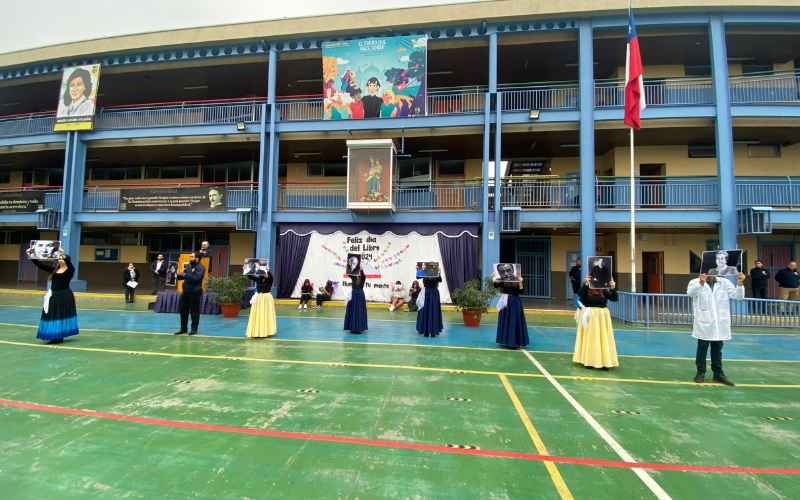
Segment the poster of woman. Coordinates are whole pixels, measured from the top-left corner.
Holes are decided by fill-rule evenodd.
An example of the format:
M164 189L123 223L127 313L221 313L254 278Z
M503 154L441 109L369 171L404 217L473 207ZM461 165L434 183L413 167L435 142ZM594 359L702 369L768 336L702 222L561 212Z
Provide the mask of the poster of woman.
M67 67L63 70L56 116L54 123L53 131L92 130L96 107L96 103L99 85L100 64Z

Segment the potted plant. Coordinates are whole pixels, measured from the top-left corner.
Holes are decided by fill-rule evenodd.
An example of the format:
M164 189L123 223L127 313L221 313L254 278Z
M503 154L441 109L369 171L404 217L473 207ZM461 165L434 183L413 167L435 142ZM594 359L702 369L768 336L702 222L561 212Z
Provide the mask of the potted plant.
M466 327L477 327L479 326L482 315L488 311L492 301L499 291L493 285L493 281L491 277L485 277L482 291L480 287L481 283L479 279L473 279L465 283L463 288L454 290L451 295L457 310L461 310L464 323Z
M220 278L208 277L207 286L209 290L213 292L210 299L213 304L220 304L223 317L228 318L234 318L238 316L246 288L250 281L248 277L238 273L229 276Z

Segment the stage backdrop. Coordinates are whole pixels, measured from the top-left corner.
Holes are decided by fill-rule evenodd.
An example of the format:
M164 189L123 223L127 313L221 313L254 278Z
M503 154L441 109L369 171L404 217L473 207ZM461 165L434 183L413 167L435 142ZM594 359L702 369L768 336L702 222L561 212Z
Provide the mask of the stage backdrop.
M370 38L322 43L323 71L324 119L344 119L387 118L426 115L426 89L427 35L414 35L383 38Z
M279 249L278 296L300 298L300 285L306 278L314 282L315 292L329 279L338 284L335 290L333 300L344 300L350 290L351 280L345 273L347 253L362 253L363 266L367 279L364 290L367 301L390 303L392 285L399 279L407 291L415 279L415 264L419 261L441 261L443 282L439 287L442 302L451 303L450 290L461 287L466 280L477 277L477 227L456 225L420 226L403 224L387 225L325 225L297 224L289 226L282 225Z

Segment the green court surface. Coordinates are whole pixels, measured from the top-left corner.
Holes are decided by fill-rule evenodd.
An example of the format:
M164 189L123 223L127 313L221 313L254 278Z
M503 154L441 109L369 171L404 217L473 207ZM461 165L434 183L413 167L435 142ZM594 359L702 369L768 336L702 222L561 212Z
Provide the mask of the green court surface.
M374 330L361 336L344 335L332 317L304 317L299 324L289 308L280 308L278 337L258 340L214 335L213 320L201 319L201 335L189 337L114 330L116 312L103 311L88 325L79 311L82 333L55 347L41 344L24 308L0 305L0 497L17 499L158 498L258 499L481 499L800 498L800 369L798 336L786 335L784 356L758 347L765 336L749 338L747 359L726 360L726 370L738 387L692 383L693 359L663 355L656 344L673 333L623 341L629 354L620 357L620 367L606 372L577 367L563 348L575 335L570 330L531 324L531 351L492 348L494 325L484 325L459 346L459 325L447 323L443 337L422 345L413 333L412 315L402 314L393 322L369 319ZM325 315L343 316L342 308L330 308ZM165 332L177 317L165 314Z

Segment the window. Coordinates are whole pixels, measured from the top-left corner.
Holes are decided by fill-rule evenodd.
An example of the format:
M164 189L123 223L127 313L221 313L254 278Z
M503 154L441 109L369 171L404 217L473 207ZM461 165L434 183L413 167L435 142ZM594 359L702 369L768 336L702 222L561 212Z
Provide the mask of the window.
M9 232L5 231L0 231L0 244L5 244L8 238L8 236Z
M141 167L100 167L98 168L93 168L91 176L92 180L118 180L141 179Z
M779 145L747 145L747 154L748 158L781 158L781 151Z
M689 270L690 274L699 274L701 271L702 260L700 256L691 251L689 253Z
M416 177L423 177L430 178L430 172L431 158L415 158L413 159L406 159L398 160L399 180Z
M138 245L138 233L106 233L84 232L81 235L81 245L109 245L132 246Z
M278 176L279 178L283 178L287 177L287 174L288 168L287 164L279 164L278 167Z
M254 171L254 162L242 162L234 164L229 164L204 166L202 170L202 182L209 183L244 182L253 181Z
M187 166L185 167L182 166L178 167L146 167L145 172L145 179L174 179L197 178L199 170L198 166Z
M443 161L438 161L438 171L439 175L464 175L465 171L465 160L447 160Z
M40 233L37 231L17 231L13 232L8 232L8 244L19 244L23 242L28 242L31 240L36 240L40 239Z
M767 73L772 72L772 64L742 64L742 74L757 73Z
M206 239L211 246L218 245L230 245L230 233L206 233Z
M347 174L347 165L344 163L328 163L324 164L316 163L309 163L307 166L307 176L312 177L320 176L331 177L339 176L344 178Z
M10 178L11 180L10 172L0 172L0 184L10 184Z
M712 74L710 65L685 65L685 76L702 77L711 77Z
M717 239L713 239L711 240L706 240L706 251L714 251L719 249L719 240Z
M31 170L27 170L23 172L23 185L28 186L62 186L63 182L63 169L47 168L36 168Z

